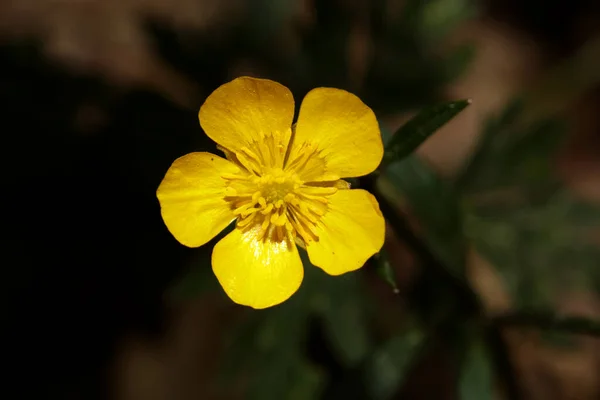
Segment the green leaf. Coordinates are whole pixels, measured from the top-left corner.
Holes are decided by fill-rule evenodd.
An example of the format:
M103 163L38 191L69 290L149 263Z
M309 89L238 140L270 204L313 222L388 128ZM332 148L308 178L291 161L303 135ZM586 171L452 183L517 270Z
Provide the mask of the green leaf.
M561 145L566 133L566 127L563 122L555 119L548 119L537 121L525 127L520 126L517 119L512 121L505 118L499 118L488 122L477 150L471 160L457 178L457 185L463 192L480 192L484 190L492 190L517 184L526 186L536 185L552 179L554 165L552 158ZM506 114L511 114L512 110L507 110Z
M425 38L429 41L438 41L448 34L458 25L462 22L476 15L475 2L468 0L431 0L426 2L418 1L422 4L421 19L419 26L421 36Z
M465 211L465 234L473 243L478 252L490 260L499 271L518 308L549 309L562 294L574 291L593 291L600 287L600 277L597 266L598 246L592 242L593 228L598 226L600 207L584 204L573 197L556 177L553 170L556 164L554 157L565 137L566 127L564 122L553 118L528 119L529 108L519 99L507 106L501 115L488 121L479 145L473 156L457 179L458 190L464 194L463 207Z
M189 263L188 268L182 275L167 291L167 297L177 301L187 300L195 298L209 291L222 291L212 270L211 263L211 256L214 245L228 234L234 228L235 224L233 222L207 244L194 251L194 255Z
M294 373L294 383L293 383L286 399L289 400L297 400L316 399L320 398L324 387L325 379L323 372L307 362L297 363Z
M192 299L210 291L218 290L219 287L211 268L209 258L207 263L203 260L196 265L191 267L170 289L168 292L169 297L177 301Z
M406 332L391 339L375 352L369 360L366 366L365 373L365 380L367 392L370 399L379 400L383 400L390 399L403 383L406 375L422 348L425 341L425 337L420 330L414 328Z
M494 317L494 323L501 326L508 327L517 327L536 328L540 330L556 333L561 333L596 336L600 336L600 320L596 320L583 316L571 316L558 314L554 311L530 310L518 311Z
M272 362L263 363L260 368L256 371L257 375L251 384L246 398L250 400L290 400L313 399L318 398L324 386L325 378L321 372L303 359L300 354L293 353L272 357Z
M428 138L435 132L467 107L472 102L469 100L459 100L426 108L421 111L395 132L395 134L386 147L383 164L386 165L392 162L401 160L410 154L415 150Z
M488 206L482 211L480 207L472 206L469 211L465 220L465 230L467 237L471 239L479 253L488 258L500 272L518 308L541 309L552 307L556 299L564 293L599 290L600 280L597 265L600 250L594 240L594 230L597 230L600 214L600 207L581 202L575 198L563 188L556 191L542 202L531 205L527 203L528 192L516 192L516 197L524 197L524 201L496 207L496 213L492 206Z
M379 126L383 144L386 146L392 138L393 136L393 132L385 126L380 123L379 122Z
M444 71L444 76L447 81L451 81L455 80L465 73L476 56L476 45L468 43L470 44L466 44L455 47L443 63Z
M454 273L462 276L464 271L465 255L465 245L462 224L462 215L456 195L452 187L435 173L428 165L416 157L410 157L400 162L390 165L384 173L378 180L377 187L382 194L396 204L408 203L411 212L416 216L424 231L427 242L431 249L442 262Z
M474 340L470 345L465 356L460 375L459 386L459 400L490 400L494 398L493 369L489 356L483 342L479 340Z
M340 286L337 288L336 293L332 293L328 296L328 300L321 311L324 329L331 346L344 366L353 367L363 360L369 351L371 346L369 334L367 330L369 325L361 302L361 298L354 288L348 287L348 290L343 292L343 288L349 286L341 282Z
M392 288L394 293L399 293L399 290L397 286L395 275L393 268L389 259L389 256L386 250L382 248L380 252L375 257L377 265L377 271L380 277L389 284Z
M318 390L320 378L304 357L303 344L306 338L309 310L309 305L306 288L301 287L299 291L287 301L278 306L264 310L252 310L247 324L237 327L233 340L226 355L227 369L223 371L229 377L244 374L248 381L247 398L261 400L296 398L294 393L314 390Z
M300 254L305 267L305 280L302 285L308 288L307 300L310 304L311 311L319 317L326 337L339 362L346 367L354 367L362 362L371 349L372 344L369 332L369 321L366 307L369 300L364 294L359 271L338 276L331 276L311 264L308 256L304 250Z

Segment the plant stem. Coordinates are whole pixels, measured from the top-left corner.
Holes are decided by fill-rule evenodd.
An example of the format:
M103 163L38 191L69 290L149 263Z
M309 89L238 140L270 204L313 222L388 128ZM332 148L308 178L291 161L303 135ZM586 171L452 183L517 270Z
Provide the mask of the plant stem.
M595 336L600 336L600 321L590 319L584 317L560 316L550 312L537 312L531 311L529 312L518 312L504 315L493 318L494 324L503 327L529 327L547 330L559 331L574 334L579 334Z

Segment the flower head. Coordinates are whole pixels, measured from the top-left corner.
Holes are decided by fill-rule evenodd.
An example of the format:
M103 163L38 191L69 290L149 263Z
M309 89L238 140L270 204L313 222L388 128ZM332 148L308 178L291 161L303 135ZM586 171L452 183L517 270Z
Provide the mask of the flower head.
M380 250L384 240L384 221L375 198L364 190L352 189L341 178L362 176L372 172L382 160L383 149L377 121L373 112L355 96L343 90L328 88L317 88L308 93L302 102L297 123L293 126L294 102L291 92L284 86L269 80L241 77L219 87L207 99L199 111L200 124L208 136L219 145L227 159L210 153L200 152L188 154L176 160L168 170L157 192L164 222L175 238L185 246L196 247L205 244L236 219L236 228L215 245L212 256L213 271L225 291L234 302L256 308L265 308L284 302L298 289L303 278L303 268L296 244L305 248L312 263L331 275L338 275L360 268L368 258Z

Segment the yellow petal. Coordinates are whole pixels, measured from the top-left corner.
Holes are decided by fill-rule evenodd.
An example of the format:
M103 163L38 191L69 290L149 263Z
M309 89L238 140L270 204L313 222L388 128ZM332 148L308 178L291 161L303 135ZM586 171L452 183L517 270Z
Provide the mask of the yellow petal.
M369 258L380 250L384 243L385 223L377 202L371 194L364 190L356 189L354 190L340 190L329 197L328 210L317 225L318 241L310 241L306 246L311 263L331 275L339 275L360 268Z
M239 152L241 148L261 139L266 134L278 134L284 137L282 145L284 154L289 141L294 114L294 100L291 92L285 86L270 80L247 77L240 77L219 87L209 96L201 107L199 113L200 124L207 135L218 144L233 152Z
M316 153L324 159L325 165L322 177L315 180L332 180L339 178L363 176L375 170L381 161L383 154L383 147L378 123L373 111L354 95L343 90L330 88L318 88L309 92L302 102L289 159L293 159L308 148L316 148Z
M270 307L281 303L289 298L299 287L303 278L303 267L296 246L286 241L274 242L267 240L256 240L260 230L260 226L255 229L244 232L237 228L215 245L212 256L212 267L216 276L227 295L236 303L259 309Z
M209 241L225 228L235 217L228 203L224 200L226 185L225 181L221 176L225 174L233 174L239 172L238 167L226 160L213 154L204 152L197 152L188 154L175 160L167 172L157 191L157 196L159 200L163 219L168 229L179 242L189 247L198 247Z

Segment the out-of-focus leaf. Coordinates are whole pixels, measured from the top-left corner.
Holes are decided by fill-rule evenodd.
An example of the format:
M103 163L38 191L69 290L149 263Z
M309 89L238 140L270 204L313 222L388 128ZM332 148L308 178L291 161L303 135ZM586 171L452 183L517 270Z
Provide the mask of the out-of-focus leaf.
M518 307L528 309L543 309L551 307L556 296L563 292L595 290L600 283L597 260L600 253L599 246L594 241L594 229L597 233L600 211L600 206L596 207L577 200L564 189L555 192L543 203L537 204L533 207L522 207L518 202L511 207L505 207L495 216L491 207L481 214L477 207L471 208L465 220L465 230L467 237L471 239L478 251L492 262L501 273Z
M311 265L306 254L302 251L307 278L305 284L311 285L310 302L312 310L320 317L326 337L341 364L349 368L354 367L360 363L370 351L372 345L368 330L369 324L366 308L368 301L364 294L360 279L360 272L349 273L339 276L329 276L320 269Z
M377 0L370 2L372 35L374 50L370 67L366 72L364 88L360 95L368 104L379 112L397 113L412 110L442 99L441 88L465 70L470 58L466 47L446 56L441 56L437 50L447 34L467 18L471 18L477 10L472 6L477 3L469 0L437 0L433 1L411 0L403 2L401 14L389 13L389 3Z
M425 341L425 337L421 331L417 329L413 329L394 337L373 353L366 366L365 375L365 382L368 394L370 399L379 400L383 400L390 399L398 388L403 384L405 376L418 355Z
M540 333L540 340L541 344L551 347L566 350L575 351L581 343L571 334L565 332L561 332L550 330L542 330Z
M427 164L415 157L410 157L389 166L377 183L378 190L386 197L397 204L399 199L408 204L410 209L424 229L426 239L432 250L437 256L452 272L461 276L464 271L465 247L462 223L462 216L457 197L452 187L435 173Z
M218 290L219 286L210 266L210 258L206 258L206 259L191 267L170 289L168 295L173 299L178 301L191 299L210 291Z
M539 179L535 172L546 168L537 164L541 160L531 156L518 157L515 153L538 152L542 162L550 163L548 157L542 158L541 154L548 156L556 149L561 124L550 120L549 116L557 119L581 96L600 82L600 70L595 65L600 56L600 34L587 42L574 54L524 91L519 100L509 105L503 116L488 123L478 147L470 161L459 176L458 185L461 189L472 190L483 186L500 185L498 178L508 177L519 178L530 177L529 182ZM537 133L529 140L529 144L518 144L519 151L509 149L514 146L513 139L519 140L535 130L536 125L539 129ZM510 164L517 159L528 166ZM499 163L496 155L503 157ZM504 177L498 177L503 172ZM504 171L508 165L509 170Z
M271 35L275 31L280 30L282 26L290 21L294 13L295 1L291 0L272 1L266 0L255 0L254 4L249 9L250 14L247 21L251 23L251 29L249 33L254 34L256 38L264 40L266 36Z
M384 165L403 159L415 150L427 139L441 127L453 118L470 104L470 100L459 100L426 108L421 111L395 132L392 138L387 144L383 161Z
M259 323L252 326L253 336L244 335L246 340L251 339L245 348L246 358L254 360L250 366L250 383L248 393L248 399L265 400L287 399L294 392L300 390L310 390L306 387L302 388L305 384L309 386L315 380L314 371L305 364L304 354L302 350L302 344L306 336L309 310L305 291L301 288L298 293L287 301L276 307L269 309L255 312L263 314ZM240 354L232 354L233 357L240 357Z
M496 149L503 146L502 141L507 137L500 132L505 131L515 124L519 116L523 110L523 100L518 98L508 104L499 116L486 121L479 141L471 157L467 161L460 172L456 175L456 186L461 190L467 190L477 178L483 165L489 162L488 158L490 154L496 152Z
M393 132L389 129L380 123L379 126L383 143L385 147L393 137Z
M356 366L367 354L371 346L368 330L369 322L366 317L359 285L357 273L334 277L328 277L330 282L326 285L327 295L321 305L320 313L322 318L324 330L333 349L337 354L342 364L348 367Z
M287 397L285 398L288 400L296 400L319 399L323 390L325 378L322 372L313 366L307 363L299 363L296 368L293 375L295 380Z
M416 0L422 4L421 19L419 25L421 38L422 37L429 41L440 40L459 24L467 19L475 16L476 12L475 3L469 0L433 0L424 2Z
M600 70L597 66L600 55L600 35L596 34L585 42L576 52L539 79L524 95L527 113L521 117L523 125L529 125L530 121L534 121L548 116L561 117L565 115L565 111L570 110L572 105L587 92L594 89L600 82Z
M484 345L479 339L471 342L464 359L460 374L458 391L460 400L491 400L494 398L493 375L493 369L490 358Z
M575 315L571 316L556 313L556 311L550 310L546 312L542 310L524 310L497 316L494 319L494 323L501 326L524 327L535 327L541 330L548 330L556 333L585 334L595 336L600 336L600 320L592 319L588 317Z
M250 387L248 395L245 397L251 400L295 400L319 398L319 395L323 388L324 380L324 376L314 367L306 362L300 354L291 352L282 354L271 354L271 362L261 364L260 369L253 371L256 375Z
M467 192L478 192L517 185L538 185L542 182L552 179L555 162L554 157L565 135L566 128L563 122L557 120L547 119L531 125L524 130L518 130L510 123L503 124L498 121L491 121L486 129L476 152L468 166L458 178L457 183L461 190Z
M554 158L566 130L563 122L548 118L524 123L524 113L529 112L519 100L510 104L500 116L488 122L478 148L457 181L458 189L464 194L465 226L466 236L472 240L478 251L492 262L500 271L516 305L521 308L544 309L552 306L557 296L568 290L593 290L598 280L594 261L599 247L592 242L592 230L599 219L600 209L575 200L554 176L553 167L556 163Z
M476 55L476 46L472 44L465 44L457 47L451 51L451 52L443 62L445 80L452 81L460 77L467 69Z
M377 271L381 278L387 282L392 288L395 293L399 293L393 268L389 259L389 255L385 249L382 249L379 253L375 258L377 265Z
M228 234L233 228L235 224L232 223L208 243L196 250L194 256L189 263L189 268L170 288L166 295L176 301L192 299L209 291L216 291L221 290L217 280L212 271L211 262L211 257L212 249L216 243Z

